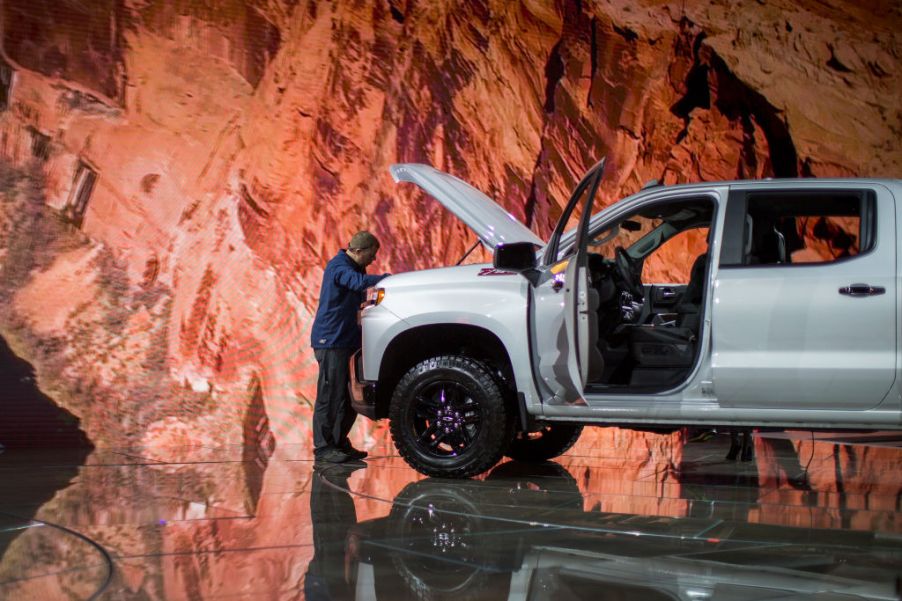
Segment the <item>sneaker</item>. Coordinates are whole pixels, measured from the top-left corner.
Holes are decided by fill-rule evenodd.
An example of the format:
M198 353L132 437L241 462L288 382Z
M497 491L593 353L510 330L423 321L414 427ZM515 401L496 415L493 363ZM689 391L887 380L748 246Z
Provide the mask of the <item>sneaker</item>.
M340 449L334 448L327 448L320 452L315 454L315 462L340 463L344 463L350 460L351 456Z

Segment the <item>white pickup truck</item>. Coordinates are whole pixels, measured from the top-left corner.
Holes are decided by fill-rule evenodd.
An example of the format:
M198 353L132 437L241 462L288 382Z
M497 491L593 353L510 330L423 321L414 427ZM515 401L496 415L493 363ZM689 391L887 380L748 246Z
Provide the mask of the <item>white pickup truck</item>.
M394 180L415 183L464 221L494 254L494 265L467 265L399 274L381 281L362 310L363 349L352 361L352 397L355 410L372 419L388 418L396 449L413 468L432 476L467 477L488 470L504 456L541 462L561 454L574 444L585 424L667 431L686 426L888 429L902 429L902 385L899 341L902 180L854 179L810 179L718 182L673 186L649 186L593 215L592 209L605 167L601 160L580 181L547 243L482 193L457 178L421 164L393 165Z

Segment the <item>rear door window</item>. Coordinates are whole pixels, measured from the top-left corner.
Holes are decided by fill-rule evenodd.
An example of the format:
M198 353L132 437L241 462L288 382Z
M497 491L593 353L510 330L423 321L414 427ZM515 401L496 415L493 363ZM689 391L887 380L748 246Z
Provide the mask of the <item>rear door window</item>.
M873 242L874 202L867 193L848 193L814 194L782 192L784 193L749 194L745 222L743 263L747 265L781 265L826 263L860 255L871 249Z

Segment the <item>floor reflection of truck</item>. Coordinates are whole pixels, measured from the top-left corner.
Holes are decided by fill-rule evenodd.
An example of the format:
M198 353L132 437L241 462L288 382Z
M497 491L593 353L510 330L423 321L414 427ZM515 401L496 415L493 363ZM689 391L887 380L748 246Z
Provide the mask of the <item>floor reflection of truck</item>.
M410 484L396 498L390 516L357 525L356 600L450 600L495 599L515 601L590 600L684 601L790 599L899 599L899 575L902 571L902 538L876 533L772 526L736 521L615 514L584 510L576 484L568 474L525 478L493 475L487 480L466 482L430 479Z

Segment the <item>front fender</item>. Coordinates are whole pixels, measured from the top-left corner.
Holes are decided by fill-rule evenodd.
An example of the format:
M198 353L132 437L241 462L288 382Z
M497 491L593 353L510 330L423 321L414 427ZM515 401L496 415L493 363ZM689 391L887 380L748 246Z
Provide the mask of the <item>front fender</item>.
M528 406L538 401L532 378L527 329L527 302L528 282L520 276L513 276L506 282L493 281L491 286L453 286L438 285L416 289L388 290L382 304L365 310L362 317L364 354L363 377L370 381L378 380L383 359L393 340L406 331L432 325L476 327L494 334L501 342L509 356L517 390L525 395Z

